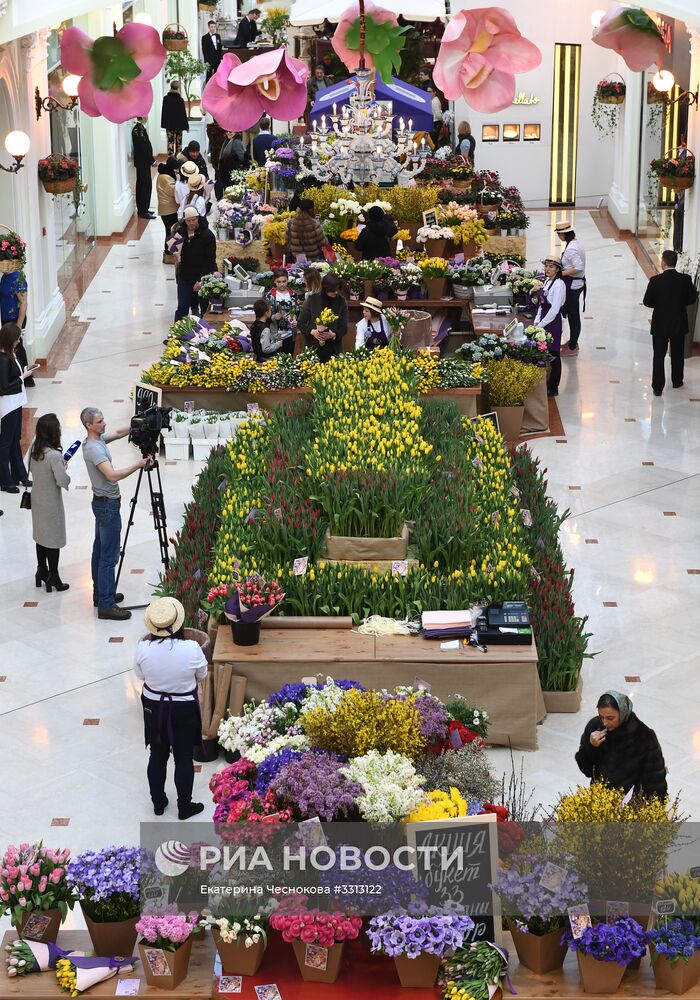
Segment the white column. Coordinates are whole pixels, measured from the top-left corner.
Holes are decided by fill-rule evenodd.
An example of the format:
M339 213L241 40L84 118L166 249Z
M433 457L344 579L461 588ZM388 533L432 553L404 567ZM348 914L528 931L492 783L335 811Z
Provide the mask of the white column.
M167 153L167 138L165 132L160 127L162 104L163 96L165 91L164 78L164 73L159 73L151 82L153 93L153 103L148 116L147 128L155 155ZM145 11L150 17L154 27L160 35L169 22L167 0L145 0Z
M700 176L696 176L695 185L685 193L684 249L692 257L697 257L700 253ZM700 84L700 26L694 28L687 25L691 41L691 58L689 80L690 91L697 91ZM700 108L696 104L688 110L688 127L687 146L697 157L696 163L700 163Z
M613 181L609 192L608 205L610 215L619 229L635 231L636 225L636 205L639 167L638 167L641 130L640 107L645 78L643 73L637 73L627 70L624 75L626 82L626 95L619 127L616 131L614 141L614 170ZM643 198L643 190L638 196Z
M48 113L44 112L37 123L35 116L34 90L37 85L43 98L48 92L47 65L47 30L42 30L22 38L15 48L21 68L16 107L20 121L15 127L25 130L32 140L30 150L15 180L14 196L14 210L17 228L27 243L28 320L24 340L30 358L46 357L65 320L65 305L57 283L56 243L52 199L43 190L37 176L37 162L50 151L51 145Z

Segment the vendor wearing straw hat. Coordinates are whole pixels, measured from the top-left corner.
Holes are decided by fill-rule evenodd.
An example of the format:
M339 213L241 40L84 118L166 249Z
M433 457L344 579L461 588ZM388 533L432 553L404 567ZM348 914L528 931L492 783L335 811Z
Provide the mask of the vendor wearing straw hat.
M543 328L554 338L547 349L553 357L547 388L547 396L557 396L561 375L561 365L560 354L563 323L562 318L566 300L566 286L561 276L562 270L562 259L554 254L544 259L545 283L538 293L539 305L534 324Z
M135 660L135 675L144 682L141 697L144 716L145 741L150 750L147 774L155 815L162 815L168 803L165 787L168 757L173 752L179 819L184 820L203 812L204 804L191 801L194 778L193 746L201 743L201 724L197 683L205 679L208 667L206 659L198 642L183 638L185 611L181 602L171 597L162 597L148 605L144 618L148 633L138 644Z
M361 305L363 309L363 318L357 323L355 347L357 349L364 347L370 350L388 345L390 334L386 321L383 316L383 305L381 301L369 296Z
M570 222L563 220L555 224L555 231L565 245L561 258L562 262L562 276L567 289L566 311L569 327L569 342L561 347L561 357L570 357L578 355L578 342L581 330L580 299L583 294L583 306L585 310L586 288L586 256L583 248L578 240Z
M189 193L189 187L188 182L191 177L199 174L199 170L196 164L190 160L182 163L179 169L179 177L176 182L175 195L176 200L180 203L186 198Z

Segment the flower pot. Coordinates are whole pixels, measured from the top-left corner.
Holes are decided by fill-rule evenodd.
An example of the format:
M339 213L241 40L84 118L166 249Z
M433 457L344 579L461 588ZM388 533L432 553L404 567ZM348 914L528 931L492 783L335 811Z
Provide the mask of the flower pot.
M504 238L510 236L510 230L506 228L501 228L500 230L500 234L501 238Z
M168 51L185 51L188 47L188 40L186 39L166 38L168 39L163 39L163 46Z
M173 429L175 438L181 439L185 439L189 438L189 421L187 420L180 421L174 420L172 424L172 429Z
M419 285L414 285L409 287L408 294L408 299L415 299L419 300L426 297L425 290Z
M240 621L231 621L231 627L234 645L243 646L250 646L258 644L260 639L260 622L248 623Z
M516 406L502 407L494 406L493 409L496 413L498 417L500 431L508 442L516 442L520 435L524 411L524 406Z
M417 987L428 988L434 987L436 982L441 960L440 956L423 953L416 958L410 958L404 955L393 957L401 985L405 988L413 988Z
M195 744L193 748L193 759L199 762L212 762L218 759L220 751L220 747L217 739L208 739L202 738L201 744Z
M583 986L584 992L594 994L613 994L618 990L624 974L626 966L614 962L600 961L590 955L577 952L577 956L581 981Z
M624 95L617 95L599 96L598 94L597 99L598 103L608 105L620 105L624 103L625 97Z
M470 189L472 185L472 179L458 179L454 178L450 180L450 185L454 190L461 191L465 191Z
M218 225L216 228L216 237L219 242L224 242L229 240L230 232L228 226Z
M432 345L432 318L429 312L418 310L410 310L410 318L401 332L400 341L402 346L415 350L422 350Z
M563 930L559 929L544 935L537 935L519 930L516 924L508 919L508 925L519 960L522 965L537 974L541 975L562 967L567 951L567 946L560 944Z
M677 191L687 190L692 187L694 183L694 176L676 176L668 174L659 174L659 181L662 186Z
M447 239L429 239L426 241L425 248L428 256L444 258L446 255Z
M284 255L284 245L273 242L270 242L268 246L268 252L270 257L274 260L281 259Z
M442 298L445 293L446 285L446 278L442 277L438 277L436 278L429 278L425 279L427 294L427 298L433 300Z
M136 916L122 921L106 922L97 922L92 920L81 903L86 926L91 939L95 955L99 957L128 957L134 954L137 936L136 923L140 917Z
M655 955L652 966L657 989L662 989L679 996L687 992L695 986L700 978L700 951L696 951L686 962L679 958L673 965L665 955Z
M453 284L452 288L454 297L463 300L473 300L474 296L474 287L472 286Z
M142 942L138 945L138 949L147 985L164 989L174 990L186 977L190 960L192 944L191 936L175 951L166 951L150 947Z
M326 965L325 970L315 968L306 964L306 944L299 939L295 939L292 944L303 981L311 982L334 983L338 977L345 942L338 942L328 949Z
M390 298L390 294L389 290L381 289L376 294L378 299L382 301L388 301Z
M36 910L24 913L21 919L18 930L19 936L34 941L38 941L43 943L56 942L61 923L61 915L59 909L48 909L46 910Z
M580 677L574 691L543 691L543 696L546 710L548 714L553 713L576 713L580 710L582 691L582 680Z
M41 180L42 184L46 192L52 194L66 194L72 192L75 187L77 178L74 177L70 178L51 180Z
M480 253L479 249L474 241L468 241L462 244L461 251L463 254L465 260L471 259L475 257Z
M252 947L245 947L244 937L235 942L227 943L222 940L219 928L213 927L212 933L222 965L222 971L224 975L235 975L252 976L256 974L262 962L265 950L265 943L262 937Z

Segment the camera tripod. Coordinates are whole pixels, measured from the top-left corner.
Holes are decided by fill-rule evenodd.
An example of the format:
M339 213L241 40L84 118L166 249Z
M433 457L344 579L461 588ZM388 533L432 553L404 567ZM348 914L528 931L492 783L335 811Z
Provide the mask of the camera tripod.
M134 516L144 472L147 474L153 523L158 539L161 561L165 570L169 567L168 541L166 519L166 513L159 465L156 458L151 465L140 469L135 492L131 499L129 517L120 553L120 557L114 587L118 584L124 561L130 530L134 522ZM154 488L153 473L156 474L156 488ZM131 607L145 607L145 605Z

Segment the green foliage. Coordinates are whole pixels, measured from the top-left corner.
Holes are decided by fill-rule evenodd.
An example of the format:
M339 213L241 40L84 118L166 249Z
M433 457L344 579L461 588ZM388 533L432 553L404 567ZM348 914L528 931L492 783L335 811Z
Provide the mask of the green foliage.
M488 361L485 366L488 372L488 388L490 405L500 407L522 406L527 398L544 376L544 369L512 359L505 359Z
M191 102L193 96L191 92L193 82L203 74L206 68L204 62L192 54L188 48L181 51L169 52L165 66L165 76L168 81L179 79L182 83L186 101Z
M395 25L390 21L379 23L369 13L365 19L365 49L372 57L376 68L382 80L386 83L390 83L393 75L399 73L401 66L401 53L406 43L405 34L410 30L408 26L402 27ZM359 15L346 34L346 45L353 50L360 50L360 20Z

